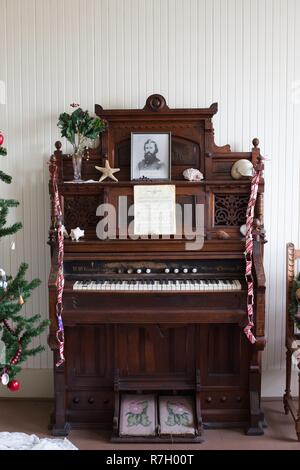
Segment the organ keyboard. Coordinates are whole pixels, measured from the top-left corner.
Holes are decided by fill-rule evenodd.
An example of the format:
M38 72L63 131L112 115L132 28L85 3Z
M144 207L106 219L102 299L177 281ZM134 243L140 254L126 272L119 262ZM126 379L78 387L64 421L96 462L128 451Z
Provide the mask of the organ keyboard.
M248 434L255 435L263 434L263 413L260 406L261 354L265 344L264 327L265 279L263 265L264 230L263 225L263 181L259 184L253 235L253 256L254 326L255 344L250 344L243 331L247 323L247 293L245 275L245 240L239 231L245 220L250 191L250 179L232 180L231 167L238 159L248 159L255 165L260 157L257 138L251 152L232 152L229 146L217 147L214 141L212 118L217 111L216 103L206 109L170 109L161 95L150 96L143 110L105 110L96 105L96 113L107 121L107 130L101 137L98 149L89 149L89 159L83 163L83 180L89 180L88 184L73 182L72 161L61 152L61 143L56 143L56 150L51 159L52 173L58 176L50 185L52 206L49 242L51 249L51 270L49 280L49 306L51 323L49 341L57 363L60 344L57 340L56 295L58 239L54 189L57 183L63 209L63 222L67 231L79 227L85 231L85 237L76 242L65 239L63 313L66 364L55 369L55 408L52 418L52 432L56 435L66 435L71 427L113 427L114 437L119 438L119 405L123 393L186 394L192 396L195 404L195 437L180 436L180 440L196 440L202 431L202 421L208 427L245 426ZM142 238L133 240L120 234L117 227L115 238L97 239L96 228L99 219L97 209L100 204L109 204L114 207L119 221L120 198L126 196L129 205L134 202L134 185L169 184L175 186L176 202L180 207L189 206L193 232L196 226L198 205L204 206L204 244L202 248L187 248L188 236L151 239ZM131 132L172 132L171 181L130 181ZM90 182L99 178L95 165L104 166L107 157L111 167L119 167L118 182ZM183 179L182 172L188 168L198 168L204 175L204 181L192 182ZM184 225L177 213L177 226ZM168 441L175 442L177 437L173 434ZM128 226L133 218L128 215Z
M96 281L76 281L73 285L73 290L104 291L143 291L147 292L152 291L168 292L173 291L210 292L227 291L240 291L242 288L239 280L201 280L188 279L184 280L152 280L112 281L108 280Z

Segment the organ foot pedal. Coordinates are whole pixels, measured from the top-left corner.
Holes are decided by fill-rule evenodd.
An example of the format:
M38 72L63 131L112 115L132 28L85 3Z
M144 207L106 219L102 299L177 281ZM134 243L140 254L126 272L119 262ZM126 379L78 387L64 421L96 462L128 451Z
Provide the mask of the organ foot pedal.
M200 374L198 369L194 383L183 378L181 387L173 390L166 384L162 385L160 379L145 377L143 381L139 378L133 376L120 378L118 369L115 375L115 408L113 422L112 442L162 442L166 443L179 442L199 443L204 442L200 401ZM140 387L142 382L144 386Z

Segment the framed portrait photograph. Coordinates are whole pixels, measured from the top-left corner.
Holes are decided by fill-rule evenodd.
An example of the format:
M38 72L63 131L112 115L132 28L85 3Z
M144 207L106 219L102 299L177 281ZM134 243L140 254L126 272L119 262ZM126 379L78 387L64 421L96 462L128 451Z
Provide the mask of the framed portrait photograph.
M171 132L150 132L146 133L138 132L131 132L131 179L136 180L144 178L148 178L152 180L171 180Z

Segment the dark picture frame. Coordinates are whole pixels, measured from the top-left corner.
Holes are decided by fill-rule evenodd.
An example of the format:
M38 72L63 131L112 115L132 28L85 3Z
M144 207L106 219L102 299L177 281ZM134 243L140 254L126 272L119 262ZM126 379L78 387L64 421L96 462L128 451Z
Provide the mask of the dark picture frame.
M147 179L154 180L162 180L167 181L171 179L171 132L131 132L131 180Z

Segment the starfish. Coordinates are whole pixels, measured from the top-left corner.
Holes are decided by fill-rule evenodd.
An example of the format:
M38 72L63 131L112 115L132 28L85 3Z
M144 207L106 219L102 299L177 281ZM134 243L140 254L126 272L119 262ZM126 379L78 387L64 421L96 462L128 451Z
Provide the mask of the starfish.
M107 159L105 162L105 167L101 167L95 166L96 169L102 173L102 175L99 180L99 182L101 182L107 178L109 178L115 181L118 181L116 177L113 174L120 171L120 168L111 168Z

